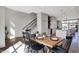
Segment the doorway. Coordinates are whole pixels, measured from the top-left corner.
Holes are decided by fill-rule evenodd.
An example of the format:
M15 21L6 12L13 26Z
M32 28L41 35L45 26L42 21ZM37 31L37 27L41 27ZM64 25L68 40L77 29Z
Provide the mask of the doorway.
M70 20L66 20L62 22L62 30L66 30L67 31L67 35L72 35L73 37L72 44L71 42L70 52L72 53L76 53L77 52L78 53L79 52L78 49L78 20L76 19L68 19Z

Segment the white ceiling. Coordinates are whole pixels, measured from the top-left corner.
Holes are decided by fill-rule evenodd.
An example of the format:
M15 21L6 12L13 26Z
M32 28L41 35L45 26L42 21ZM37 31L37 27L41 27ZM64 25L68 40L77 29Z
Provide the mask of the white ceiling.
M66 17L67 18L79 18L78 14L79 16L79 7L77 6L5 6L8 8L19 11L27 13L33 13L31 12L35 13L39 13L42 12L47 14L51 16L54 16L58 18Z

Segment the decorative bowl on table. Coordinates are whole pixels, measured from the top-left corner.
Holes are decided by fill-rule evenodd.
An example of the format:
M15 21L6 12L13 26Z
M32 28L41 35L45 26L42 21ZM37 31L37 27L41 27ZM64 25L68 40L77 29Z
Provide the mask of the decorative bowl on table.
M58 39L59 38L53 37L52 36L51 40L57 41Z
M43 39L43 37L41 36L36 37L39 39Z

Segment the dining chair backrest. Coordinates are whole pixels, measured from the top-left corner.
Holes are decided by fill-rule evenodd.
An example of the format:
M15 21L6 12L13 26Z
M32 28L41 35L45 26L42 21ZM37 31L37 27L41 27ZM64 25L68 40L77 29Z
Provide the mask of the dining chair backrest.
M24 38L25 45L27 40L28 41L28 45L31 46L32 45L31 42L31 38L32 34L28 31L27 30L24 34L25 40Z
M29 39L29 35L28 34L30 33L26 32L23 32L23 38Z
M66 53L68 53L72 40L72 36L66 36L66 38L65 43L63 47L66 51Z

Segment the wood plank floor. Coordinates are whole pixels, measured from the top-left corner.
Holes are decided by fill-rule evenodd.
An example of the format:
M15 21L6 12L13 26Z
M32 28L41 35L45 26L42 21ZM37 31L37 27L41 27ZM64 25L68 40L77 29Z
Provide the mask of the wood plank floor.
M20 41L23 42L23 38L21 37L17 37L19 38L9 39L5 40L6 46L7 47L1 48L0 49L0 53L7 49L11 46L12 46L16 43Z

